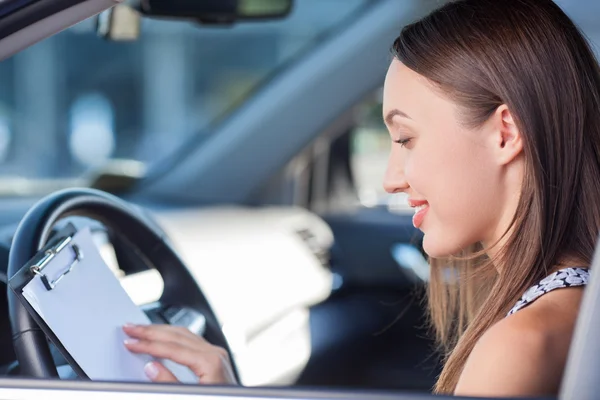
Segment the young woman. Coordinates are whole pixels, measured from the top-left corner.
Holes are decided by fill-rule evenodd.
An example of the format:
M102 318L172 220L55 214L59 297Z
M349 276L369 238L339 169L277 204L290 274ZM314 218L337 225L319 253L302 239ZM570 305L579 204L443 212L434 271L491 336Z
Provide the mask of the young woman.
M551 0L462 0L451 2L414 24L405 27L393 46L393 58L384 84L384 118L393 143L384 187L391 193L405 192L416 212L412 223L424 233L423 248L432 260L429 299L431 321L446 357L435 392L485 396L553 395L558 392L581 299L600 226L600 69L588 44L570 19ZM125 332L141 341L126 345L133 351L165 357L192 367L205 382L229 382L224 352L201 340L168 327L129 327ZM174 380L173 376L160 365L152 364L148 370L155 380Z

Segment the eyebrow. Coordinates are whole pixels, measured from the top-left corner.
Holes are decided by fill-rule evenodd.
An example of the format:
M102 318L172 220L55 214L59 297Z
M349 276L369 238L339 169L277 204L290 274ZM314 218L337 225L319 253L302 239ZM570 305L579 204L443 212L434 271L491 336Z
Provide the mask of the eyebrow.
M412 119L412 118L402 111L401 111L397 109L392 109L394 110L389 111L385 117L385 122L388 126L393 125L393 118L396 116L400 116L408 119Z

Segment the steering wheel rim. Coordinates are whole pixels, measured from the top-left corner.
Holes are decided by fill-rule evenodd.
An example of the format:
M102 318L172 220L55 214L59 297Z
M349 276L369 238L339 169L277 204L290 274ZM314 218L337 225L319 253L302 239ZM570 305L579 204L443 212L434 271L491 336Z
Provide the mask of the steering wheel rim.
M57 222L69 216L79 216L88 217L100 222L113 231L121 240L125 240L134 247L147 264L156 268L161 275L164 282L164 290L159 302L166 304L188 306L202 313L206 319L206 339L228 351L235 376L239 379L230 349L215 315L202 291L185 265L170 246L163 234L148 221L130 204L110 194L92 189L68 189L51 194L37 202L26 214L21 221L14 236L9 255L8 276L11 277L23 267L36 253L46 245ZM13 337L14 350L20 367L21 375L39 378L58 378L58 373L49 348L46 336L12 291L8 290L9 315Z

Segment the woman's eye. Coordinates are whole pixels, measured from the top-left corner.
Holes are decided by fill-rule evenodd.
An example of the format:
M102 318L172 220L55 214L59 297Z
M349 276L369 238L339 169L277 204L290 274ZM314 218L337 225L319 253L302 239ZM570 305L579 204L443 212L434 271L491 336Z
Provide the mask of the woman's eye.
M412 139L408 138L406 139L402 139L394 140L394 142L399 144L403 147L407 147L406 146L410 141Z

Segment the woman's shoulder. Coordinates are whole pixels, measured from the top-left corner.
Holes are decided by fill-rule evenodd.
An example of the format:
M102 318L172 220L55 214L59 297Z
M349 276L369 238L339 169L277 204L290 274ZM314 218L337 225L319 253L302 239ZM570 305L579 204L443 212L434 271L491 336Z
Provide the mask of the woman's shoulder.
M501 320L484 333L474 348L467 361L456 390L456 394L467 395L519 396L540 395L553 395L557 392L565 365L582 293L581 288L571 288L550 292L541 297L534 303L514 314Z

